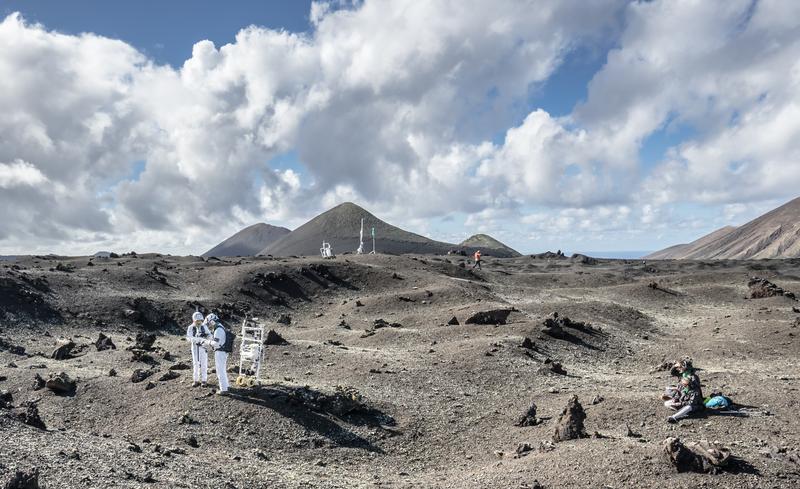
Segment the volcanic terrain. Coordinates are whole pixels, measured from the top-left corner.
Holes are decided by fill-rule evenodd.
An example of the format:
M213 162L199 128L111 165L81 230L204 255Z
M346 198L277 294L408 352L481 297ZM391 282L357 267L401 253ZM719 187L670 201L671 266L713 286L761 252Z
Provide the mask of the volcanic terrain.
M107 257L20 257L0 265L0 485L37 472L41 487L142 487L277 488L292 487L559 488L563 487L632 488L787 488L800 486L800 421L797 396L800 307L791 292L800 292L800 260L732 261L669 261L573 260L557 254L484 259L483 270L472 272L466 257L423 255L349 255L334 259L257 257L225 259L126 254ZM194 309L214 310L236 331L245 315L257 317L287 341L269 344L262 387L236 389L227 397L213 395L215 387L191 388L190 353L183 334ZM661 364L692 356L707 394L719 390L746 407L746 416L701 415L670 426L659 395L673 379ZM662 453L668 436L687 442L715 441L730 449L733 461L716 475L677 471ZM575 419L585 413L584 426L563 424L562 409ZM559 442L554 434L575 434L578 438ZM234 370L239 356L234 353L227 367Z

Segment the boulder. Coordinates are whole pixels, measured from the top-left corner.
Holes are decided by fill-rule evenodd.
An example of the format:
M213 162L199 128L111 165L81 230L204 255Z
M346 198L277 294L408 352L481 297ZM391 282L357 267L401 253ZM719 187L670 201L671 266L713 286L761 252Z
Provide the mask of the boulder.
M152 375L153 372L149 370L137 369L132 372L131 378L131 383L137 383L141 382L145 380Z
M156 338L155 334L141 332L136 334L135 344L127 349L132 350L152 351Z
M190 370L192 367L186 363L180 362L169 367L169 370L177 371L184 370Z
M675 467L678 472L695 472L717 474L724 470L731 460L731 453L729 449L718 444L705 441L684 444L678 438L670 437L663 442L663 453L668 462Z
M29 471L23 471L17 470L12 474L10 479L3 485L4 489L39 489L39 484L38 480L39 476L39 472L37 468L34 468Z
M274 330L269 330L266 338L264 342L265 345L289 345L288 341L284 339L281 335Z
M95 343L95 348L96 346L97 351L102 351L110 349L116 349L116 345L113 342L111 338L105 335L101 332L98 337Z
M160 329L172 327L176 324L173 319L159 306L149 299L142 297L138 297L130 304L131 308L125 311L125 317L149 329Z
M546 374L552 373L560 375L567 375L567 372L559 362L556 362L550 359L546 359L543 366L539 369L539 373Z
M586 415L584 410L579 401L577 396L573 395L569 400L567 405L563 410L559 417L553 436L553 441L557 442L589 437L584 426L584 422Z
M515 309L494 309L496 310L482 311L477 313L468 318L465 322L465 324L492 325L505 325L509 316Z
M179 378L180 374L172 370L169 370L163 374L158 380L161 381L167 381Z
M0 338L0 351L7 351L11 354L18 355L20 356L25 355L25 348L21 346L14 345L7 340Z
M537 407L535 403L531 401L531 404L524 414L520 417L516 423L516 426L523 427L531 426L535 426L541 423L543 421L537 417Z
M57 394L62 395L67 395L74 394L76 387L76 382L72 379L64 371L57 374L51 374L49 378L45 383L45 387Z
M72 340L64 340L52 353L50 358L57 360L65 360L73 357L73 350L76 345Z
M22 422L28 425L42 430L46 430L46 426L44 422L41 418L36 403L29 402L26 407L25 411L19 414L18 416Z
M287 314L281 314L277 321L279 324L290 325L292 321L291 315Z
M11 409L13 401L13 395L7 390L0 390L0 409Z

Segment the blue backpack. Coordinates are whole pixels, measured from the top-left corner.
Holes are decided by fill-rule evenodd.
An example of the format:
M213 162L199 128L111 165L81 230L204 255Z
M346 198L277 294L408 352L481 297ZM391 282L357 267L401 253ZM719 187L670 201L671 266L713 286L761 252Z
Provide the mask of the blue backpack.
M729 398L725 396L721 395L717 395L712 397L707 398L704 403L706 408L711 409L722 410L730 408L733 404L733 401Z

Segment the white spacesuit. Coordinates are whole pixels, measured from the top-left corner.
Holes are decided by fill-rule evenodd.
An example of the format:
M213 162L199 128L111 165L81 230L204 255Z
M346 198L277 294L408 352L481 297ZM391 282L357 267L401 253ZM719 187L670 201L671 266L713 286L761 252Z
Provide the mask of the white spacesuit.
M209 345L213 348L215 357L215 369L218 380L219 386L218 394L227 394L229 387L229 382L227 372L227 361L228 353L221 350L226 340L226 333L218 317L214 314L209 314L205 319L205 323L211 328L213 328L213 335Z
M196 311L192 317L193 322L188 326L186 336L191 348L193 369L193 382L192 387L196 387L201 385L205 387L208 375L208 356L205 348L201 344L204 340L211 337L210 331L207 326L203 323L204 318L202 313Z

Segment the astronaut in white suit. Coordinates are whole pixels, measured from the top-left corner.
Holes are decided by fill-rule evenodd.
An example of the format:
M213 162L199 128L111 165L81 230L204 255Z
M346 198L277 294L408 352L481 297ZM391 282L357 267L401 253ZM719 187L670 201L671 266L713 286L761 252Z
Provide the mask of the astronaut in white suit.
M208 375L208 356L205 348L200 344L205 340L211 337L210 329L204 323L203 313L195 312L192 317L193 322L187 327L186 340L190 343L192 356L193 370L193 382L192 387L202 386L206 388Z
M228 353L222 349L226 342L226 332L218 317L213 313L206 316L204 324L208 326L213 332L212 338L206 342L214 351L215 359L215 369L219 384L217 394L224 395L228 394L229 382L227 371L227 363Z

